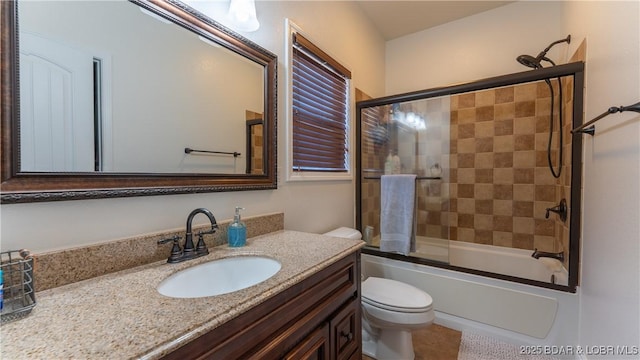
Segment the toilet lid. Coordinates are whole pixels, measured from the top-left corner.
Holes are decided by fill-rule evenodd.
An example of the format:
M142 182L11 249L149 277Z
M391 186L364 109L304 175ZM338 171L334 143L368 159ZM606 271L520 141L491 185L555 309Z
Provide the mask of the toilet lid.
M409 312L422 312L429 311L432 306L432 300L431 296L416 287L400 282L394 280L374 277L369 277L361 284L362 292L362 301L371 305L392 311Z

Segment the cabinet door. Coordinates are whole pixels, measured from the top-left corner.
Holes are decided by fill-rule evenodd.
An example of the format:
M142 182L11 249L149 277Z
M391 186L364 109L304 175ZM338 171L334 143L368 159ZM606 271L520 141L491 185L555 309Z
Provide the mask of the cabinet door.
M360 349L359 345L361 341L361 331L360 304L357 298L348 303L330 320L331 336L331 341L333 354L332 359L350 359L356 350Z
M304 339L283 358L286 360L324 360L330 358L329 325L325 323L325 324L314 331Z

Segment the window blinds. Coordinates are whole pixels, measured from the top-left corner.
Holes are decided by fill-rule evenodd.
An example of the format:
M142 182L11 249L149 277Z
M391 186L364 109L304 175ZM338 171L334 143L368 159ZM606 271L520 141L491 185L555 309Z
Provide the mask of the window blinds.
M308 40L296 32L293 36L293 61L292 65L293 97L293 171L304 171L346 172L348 168L348 153L347 132L348 106L347 102L349 89L348 82L351 76L349 71Z

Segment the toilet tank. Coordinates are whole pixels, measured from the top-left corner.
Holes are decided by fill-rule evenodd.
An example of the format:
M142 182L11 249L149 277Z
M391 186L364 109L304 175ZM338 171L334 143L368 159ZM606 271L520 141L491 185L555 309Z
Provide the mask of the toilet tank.
M362 239L362 235L358 230L346 227L341 227L323 234L326 235L336 237L358 240Z

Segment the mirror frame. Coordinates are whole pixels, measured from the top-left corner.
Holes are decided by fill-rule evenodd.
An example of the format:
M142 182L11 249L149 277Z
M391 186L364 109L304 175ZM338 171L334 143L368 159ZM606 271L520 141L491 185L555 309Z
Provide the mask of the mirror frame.
M277 103L277 56L272 53L177 0L128 0L132 3L155 13L194 33L205 37L238 54L263 66L265 91L264 100L265 173L260 175L199 174L187 173L83 173L20 172L19 129L19 61L18 0L6 0L1 2L1 14L0 65L2 106L0 110L1 152L0 158L1 176L0 190L2 203L20 203L69 200L214 192L277 189L277 156L276 125Z

